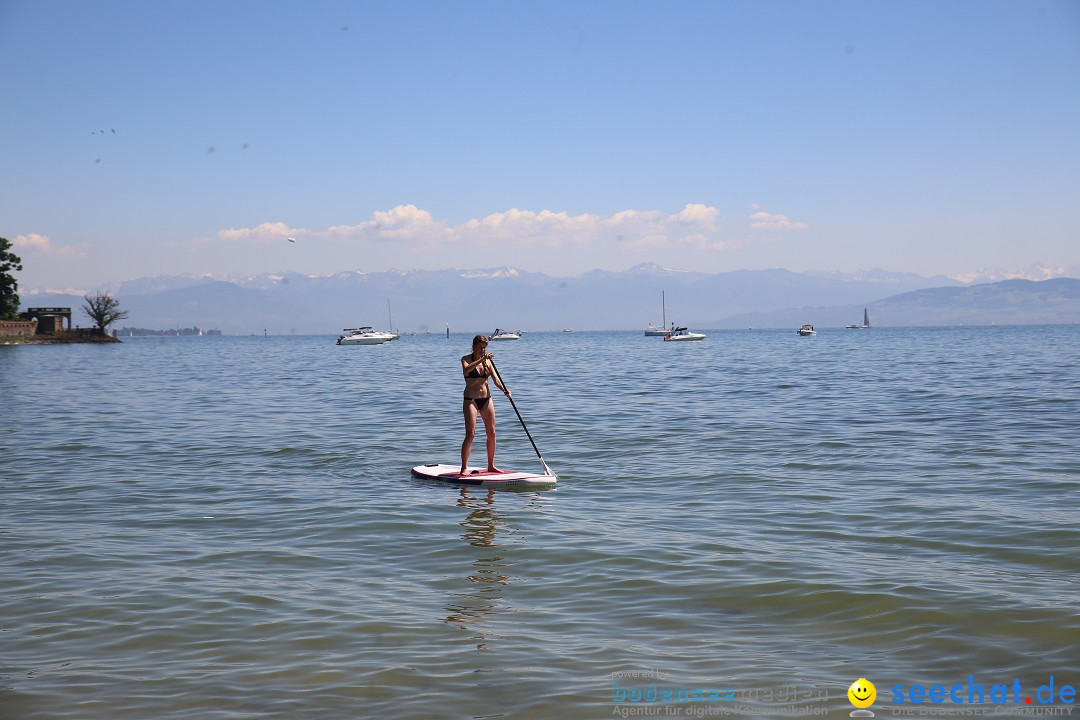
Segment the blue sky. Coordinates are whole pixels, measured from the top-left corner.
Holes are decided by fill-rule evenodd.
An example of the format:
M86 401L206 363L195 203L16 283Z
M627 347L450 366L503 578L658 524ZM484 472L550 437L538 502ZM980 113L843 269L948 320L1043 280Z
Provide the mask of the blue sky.
M129 0L0 0L0 235L12 240L24 261L22 288L82 288L154 274L365 270L507 266L568 276L596 268L621 270L646 260L681 269L891 270L957 276L981 268L1063 267L1080 263L1080 3L1070 1L650 2L148 2Z

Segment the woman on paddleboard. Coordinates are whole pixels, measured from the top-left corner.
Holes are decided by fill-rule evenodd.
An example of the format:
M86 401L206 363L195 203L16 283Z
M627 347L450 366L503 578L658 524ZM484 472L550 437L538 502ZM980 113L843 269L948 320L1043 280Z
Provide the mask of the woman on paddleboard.
M512 394L504 386L490 361L494 355L485 352L489 341L483 334L473 337L471 353L460 358L466 386L464 391L463 410L465 425L465 436L461 450L461 474L465 474L473 440L475 436L476 420L478 413L483 420L486 434L487 468L488 472L502 472L494 466L496 445L495 422L495 411L487 384L488 378L492 378L499 389L509 398Z

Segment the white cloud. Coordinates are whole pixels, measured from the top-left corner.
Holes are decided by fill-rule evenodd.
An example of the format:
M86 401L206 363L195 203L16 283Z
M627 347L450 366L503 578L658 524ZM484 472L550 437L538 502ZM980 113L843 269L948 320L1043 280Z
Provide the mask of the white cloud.
M599 223L599 231L616 234L615 238L622 248L634 251L646 250L665 246L669 244L665 216L659 211L624 210L616 213L610 217L601 219Z
M716 208L700 204L687 204L681 212L669 217L669 221L682 226L696 226L705 231L713 231L717 230L716 222L719 216L719 212Z
M639 239L628 242L627 247L633 250L647 250L665 247L670 244L670 240L666 235L660 234L647 235Z
M515 208L455 224L433 217L431 213L412 204L400 205L386 211L375 211L369 219L353 225L336 225L320 231L292 228L280 222L264 223L253 228L236 228L219 231L217 235L218 242L272 242L300 235L340 242L372 242L387 240L408 244L414 250L431 249L448 246L480 246L555 247L569 245L586 245L602 241L618 240L618 247L631 251L639 251L676 244L706 250L721 250L734 247L729 240L720 236L720 213L717 208L699 203L687 203L679 213L667 214L657 210L622 210L608 217L586 213L576 215L548 210L534 211Z
M88 249L88 244L84 243L77 245L54 245L49 237L40 234L33 233L25 235L20 235L15 238L13 246L19 249L51 256L65 258L79 258L86 257Z
M616 213L612 216L601 221L602 226L614 228L648 226L657 226L663 223L663 214L659 211L650 211L624 210Z
M447 237L447 222L434 219L428 211L419 209L413 204L397 206L388 211L375 211L371 219L355 225L342 225L330 227L320 235L329 239L336 240L389 239L393 240L433 242Z
M51 245L50 239L46 236L34 233L27 235L20 235L15 238L14 247L31 248L48 251Z
M219 231L216 236L219 241L232 243L269 244L283 241L292 236L308 234L308 230L301 228L292 228L281 222L267 222L252 228L243 228L227 229Z
M571 242L586 243L595 238L601 221L597 216L586 214L571 216L564 212L557 213L545 210L538 213L514 208L508 211L489 215L482 219L473 219L453 228L455 238L460 242L468 244L491 244L498 241L524 245L545 245L556 246Z
M764 211L759 211L748 216L751 221L749 228L757 230L803 230L809 227L806 223L800 222L793 222L788 219L786 215L768 213Z

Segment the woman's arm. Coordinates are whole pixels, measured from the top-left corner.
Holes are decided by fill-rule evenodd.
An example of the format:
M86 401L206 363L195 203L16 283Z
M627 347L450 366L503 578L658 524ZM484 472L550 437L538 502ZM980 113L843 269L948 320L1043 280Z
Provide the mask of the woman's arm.
M509 392L502 383L501 379L491 363L487 363L485 358L485 368L488 374L493 380L496 386L505 394L509 396Z
M463 372L467 374L471 370L476 368L482 364L486 364L487 359L494 356L486 354L479 359L471 362L467 359L471 356L463 356L461 360Z

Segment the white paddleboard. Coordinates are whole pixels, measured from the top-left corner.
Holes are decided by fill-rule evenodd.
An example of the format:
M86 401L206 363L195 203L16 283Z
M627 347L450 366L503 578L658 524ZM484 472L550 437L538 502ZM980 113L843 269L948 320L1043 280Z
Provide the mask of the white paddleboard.
M556 485L557 477L553 475L508 471L493 473L483 469L469 469L463 474L459 472L461 466L445 464L427 464L413 467L411 471L413 476L421 479L487 487L531 486L540 487L551 487Z

